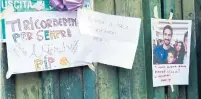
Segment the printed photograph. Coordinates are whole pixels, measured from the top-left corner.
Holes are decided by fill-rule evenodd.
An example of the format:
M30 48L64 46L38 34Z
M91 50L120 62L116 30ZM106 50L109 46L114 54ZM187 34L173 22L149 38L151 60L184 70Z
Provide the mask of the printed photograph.
M159 19L158 23L157 21L156 23L155 19L152 19L152 61L154 65L160 64L186 64L186 66L189 62L190 52L190 44L191 26L191 21L185 20L172 20L172 21L171 25L170 22L168 20L164 19Z

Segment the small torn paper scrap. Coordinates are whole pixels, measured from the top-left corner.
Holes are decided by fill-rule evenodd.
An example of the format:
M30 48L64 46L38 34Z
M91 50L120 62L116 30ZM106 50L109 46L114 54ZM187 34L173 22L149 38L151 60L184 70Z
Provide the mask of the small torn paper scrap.
M137 48L140 30L141 20L140 18L136 18L120 16L110 15L85 9L79 9L77 13L78 26L80 30L80 32L82 36L81 42L82 42L80 46L83 46L82 49L78 49L79 54L81 54L77 56L83 56L78 58L78 60L87 62L91 63L93 62L97 62L109 65L111 65L128 69L131 69L135 57L135 53Z

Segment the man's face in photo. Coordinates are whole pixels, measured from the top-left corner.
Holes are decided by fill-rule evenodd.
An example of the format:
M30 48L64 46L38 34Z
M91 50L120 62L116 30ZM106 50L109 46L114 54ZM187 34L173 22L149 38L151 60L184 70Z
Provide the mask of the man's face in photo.
M168 46L169 44L170 46L171 37L172 39L172 34L170 29L165 29L164 32L164 36L163 34L164 38L164 44Z

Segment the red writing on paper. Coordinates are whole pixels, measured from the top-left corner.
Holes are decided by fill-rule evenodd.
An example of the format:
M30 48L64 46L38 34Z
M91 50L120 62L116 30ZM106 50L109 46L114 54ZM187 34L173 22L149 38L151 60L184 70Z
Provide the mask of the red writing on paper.
M155 65L153 69L154 70L153 73L155 79L160 79L158 80L162 82L160 83L166 82L170 82L172 78L172 76L175 76L173 75L181 73L186 69L186 65L170 65L172 66L168 65Z

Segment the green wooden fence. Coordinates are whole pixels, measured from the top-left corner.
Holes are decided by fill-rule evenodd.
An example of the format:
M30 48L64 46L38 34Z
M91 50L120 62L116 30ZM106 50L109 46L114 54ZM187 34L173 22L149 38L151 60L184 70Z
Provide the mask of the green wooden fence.
M50 71L34 73L21 74L12 76L9 80L5 79L5 75L7 71L7 67L6 44L3 44L0 73L0 94L1 92L0 99L198 99L198 67L201 62L197 61L201 56L197 58L197 54L201 53L195 51L200 48L198 46L196 50L196 40L197 38L197 46L201 40L199 34L199 32L201 29L199 24L201 16L200 17L201 4L200 0L94 0L94 10L105 13L119 15L124 16L141 17L143 22L141 26L140 37L135 59L132 70L128 70L120 68L105 65L101 64L96 64L96 68L95 72L91 71L87 66L82 67ZM153 88L152 84L151 47L151 34L150 19L153 18L153 9L156 5L158 6L159 18L168 18L170 10L174 11L174 15L173 19L193 19L192 34L190 67L189 86L174 86L175 91L171 92L169 87L161 87ZM22 11L35 11L32 9L16 9L17 12ZM49 1L45 0L45 7L49 9ZM35 3L39 0L32 0L32 3ZM3 31L4 26L5 25L1 24L2 30ZM4 21L0 22L4 24Z

